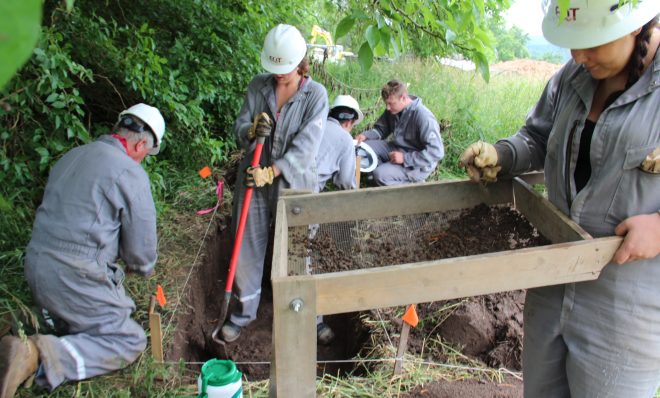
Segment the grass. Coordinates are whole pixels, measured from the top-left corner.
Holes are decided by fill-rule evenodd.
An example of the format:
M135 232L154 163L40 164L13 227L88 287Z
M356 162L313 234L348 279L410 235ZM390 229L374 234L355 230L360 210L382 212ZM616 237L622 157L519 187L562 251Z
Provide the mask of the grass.
M327 76L314 76L328 88L331 99L338 94L350 93L360 101L361 107L367 111L367 122L373 122L382 111L383 105L379 98L380 88L388 79L397 78L410 83L409 92L419 95L439 120L443 119L452 126L442 131L447 155L433 179L465 177L464 173L457 165L458 156L466 145L478 139L490 141L512 134L523 124L526 115L540 94L544 80L511 76L494 76L488 85L476 75L448 68L433 62L410 61L393 64L379 63L369 72L361 71L357 65L333 66ZM168 306L162 310L165 348L170 343L175 327L175 312L185 308L186 279L197 265L197 254L211 216L196 217L194 210L213 206L215 201L213 182L199 179L195 170L168 170L164 167L159 169L165 185L165 194L159 196L159 261L156 275L148 280L129 275L124 284L138 306L134 317L146 327L149 296L155 292L157 283L162 285L167 294ZM501 381L506 374L497 370L486 368L463 357L456 349L434 340L428 343L445 352L448 359L446 364L429 364L418 358L406 357L404 374L392 376L393 359L385 359L381 362L371 362L372 358L394 358L393 347L375 346L369 358L356 358L368 372L366 376L343 378L327 376L317 380L317 394L327 397L373 397L396 396L416 385L437 379L456 380L475 377ZM135 363L118 372L84 381L68 383L55 390L51 397L159 397L192 396L196 394L196 369L183 363L169 364L154 364L149 349ZM3 242L3 250L0 254L0 317L9 314L22 321L20 325L28 334L36 320L30 317L33 303L22 273L23 252L32 222L33 212L27 204L14 212L13 224L9 225L12 235L4 234L2 239L14 239L12 243ZM244 383L246 397L264 397L268 395L268 381ZM19 390L19 397L48 395L34 387ZM230 210L231 195L226 189L223 210Z

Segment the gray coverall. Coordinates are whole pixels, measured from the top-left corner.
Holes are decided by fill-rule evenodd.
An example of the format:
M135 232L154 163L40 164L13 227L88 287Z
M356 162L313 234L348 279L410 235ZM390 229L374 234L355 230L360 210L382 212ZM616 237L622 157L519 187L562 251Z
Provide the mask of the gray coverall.
M145 332L130 316L135 309L134 301L126 295L123 285L124 271L114 262L121 257L130 271L146 274L152 273L157 257L156 215L148 175L138 163L128 156L120 141L110 136L103 136L95 142L72 149L57 162L51 171L42 202L37 210L31 238L26 250L25 275L36 302L49 312L59 326L60 338L53 335L37 335L36 342L40 352L41 364L37 373L37 383L52 390L66 380L81 380L119 369L133 362L147 346Z
M524 316L524 342L523 346L524 390L526 397L652 397L660 382L660 257L619 265L612 263L605 266L598 280L531 289L527 293ZM497 143L509 147L513 153L513 163L507 173L516 175L529 170L544 168L549 200L592 235L598 237L613 235L616 226L630 216L652 214L660 209L660 175L642 171L639 167L645 157L660 145L660 50L653 63L636 83L603 111L596 123L590 148L591 175L585 187L577 195L573 178L581 135L598 84L585 69L570 60L548 83L539 101L527 117L526 124L517 134Z
M332 117L328 117L326 127L317 157L318 187L315 192L319 192L323 191L327 181L332 178L333 184L340 189L344 190L356 188L356 155L352 137L347 131L343 129L338 121Z
M245 326L255 319L259 304L264 263L270 231L271 217L275 210L280 191L285 188L315 190L318 181L315 161L325 126L328 109L327 93L323 86L307 77L300 88L283 106L278 116L275 92L276 82L273 75L263 74L255 77L248 86L246 97L234 127L237 142L246 150L246 154L239 167L233 206L233 232L237 229L238 218L242 207L245 191L244 181L245 171L251 162L255 143L247 141L247 132L253 121L255 115L261 112L267 112L275 124L270 137L266 140L261 157L260 166L276 165L281 172L272 185L254 188L237 265L235 281L240 305L237 312L231 314L230 320L237 325Z
M375 123L374 128L363 133L367 137L368 143L379 158L379 164L372 173L375 182L379 185L395 185L423 181L434 171L438 163L444 156L444 149L438 122L432 112L423 105L420 98L411 95L413 102L403 110L395 115L386 110ZM404 152L404 161L403 165L389 163L389 153L392 151ZM393 137L388 141L384 141L391 135Z

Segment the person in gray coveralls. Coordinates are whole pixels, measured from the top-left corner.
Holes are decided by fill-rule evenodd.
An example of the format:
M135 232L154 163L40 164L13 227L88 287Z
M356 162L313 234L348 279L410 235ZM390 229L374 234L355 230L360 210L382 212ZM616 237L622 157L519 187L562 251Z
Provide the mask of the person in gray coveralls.
M5 336L0 343L0 398L12 397L20 383L36 372L36 384L52 390L64 382L86 379L122 368L136 360L146 347L146 337L142 327L130 317L136 306L123 287L124 271L117 261L122 259L128 271L147 276L153 274L157 256L156 214L148 175L139 164L148 154L157 154L165 131L165 122L159 110L146 104L137 104L122 112L112 134L100 137L97 141L70 150L53 167L46 186L42 203L37 210L31 238L26 250L25 275L36 302L53 320L57 335L38 334L23 340L14 336Z
M372 173L374 183L379 186L396 185L424 181L435 169L437 165L444 157L444 149L439 125L433 113L423 105L421 98L408 94L406 85L397 80L392 80L385 84L381 91L381 95L386 105L386 110L379 118L372 129L359 134L355 139L359 142L368 141L368 145L374 150L379 159L378 165Z
M355 147L351 133L352 129L362 121L364 117L357 101L351 95L338 95L332 105L328 117L326 127L317 160L317 169L319 176L319 182L316 192L321 192L325 188L327 181L331 180L336 187L343 190L356 188L356 156Z
M617 235L624 237L622 243L597 280L528 289L525 302L523 356L524 391L525 397L654 397L660 383L660 32L657 15L660 11L660 1L570 0L567 14L562 14L557 0L547 1L542 33L554 45L571 49L572 58L550 80L536 105L528 115L524 126L514 135L493 144L478 142L470 145L460 158L473 180L492 181L499 176L511 176L543 168L549 201L594 237Z
M306 56L306 43L300 32L294 26L281 24L270 30L265 39L261 57L262 66L270 73L257 75L249 84L243 105L234 126L236 139L240 146L246 149L246 155L239 167L233 206L233 230L236 231L238 218L242 207L246 184L254 187L235 275L235 281L238 305L220 330L225 342L232 342L238 339L243 328L256 319L261 293L261 285L272 218L281 189L287 188L313 191L319 185L315 161L325 126L328 110L327 92L322 85L312 80L307 74L309 66ZM251 168L252 154L256 145L254 139L261 130L270 134L264 145L259 167Z

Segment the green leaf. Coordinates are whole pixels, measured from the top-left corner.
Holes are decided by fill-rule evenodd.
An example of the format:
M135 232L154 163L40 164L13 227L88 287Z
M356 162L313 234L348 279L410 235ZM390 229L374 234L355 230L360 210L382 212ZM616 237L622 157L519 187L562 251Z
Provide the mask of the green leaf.
M74 1L75 0L66 0L66 8L67 12L69 12L73 9Z
M8 211L12 210L12 206L11 202L7 200L4 196L0 195L0 210L4 211Z
M488 82L490 77L489 66L487 59L484 54L480 53L474 53L474 57L473 61L474 61L477 69L485 81Z
M351 16L348 16L341 20L337 26L335 33L335 41L337 41L340 37L344 36L351 30L355 23L355 18Z
M42 0L2 0L0 3L0 60L0 90L5 85L30 56L39 36L42 10Z
M370 25L366 30L365 35L369 44L370 48L375 48L378 44L380 40L380 33L377 27L373 25Z
M369 70L373 63L373 54L371 49L368 43L364 42L361 46L358 53L358 60L363 70Z

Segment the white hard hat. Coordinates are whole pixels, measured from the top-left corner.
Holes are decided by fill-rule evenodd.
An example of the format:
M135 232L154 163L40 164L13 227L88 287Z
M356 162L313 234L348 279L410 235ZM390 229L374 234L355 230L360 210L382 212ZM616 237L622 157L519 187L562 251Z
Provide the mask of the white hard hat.
M300 32L293 26L284 24L280 24L269 31L265 39L261 55L261 62L263 67L268 71L275 74L286 74L292 72L299 64L305 56L307 49L305 40Z
M360 171L365 173L372 172L378 165L378 158L374 150L367 144L365 142L357 143L357 140L353 140L354 145L356 150L356 155L361 157L360 162Z
M143 103L139 103L121 112L119 116L120 120L124 115L131 115L137 117L147 125L154 134L155 141L154 144L154 148L148 153L153 155L158 154L165 131L165 122L160 112L157 108L151 106Z
M359 107L359 105L356 99L349 95L338 95L335 99L330 109L341 106L349 108L357 112L358 117L355 124L359 124L364 118L363 114Z
M543 5L545 15L542 24L542 30L545 38L551 43L561 47L572 49L582 49L596 47L616 40L634 31L650 21L660 12L660 0L638 0L636 6L630 1L619 7L619 0L570 0L567 15L561 16L564 21L560 21L558 0L544 0Z

